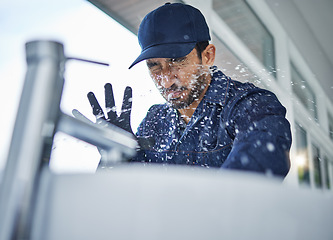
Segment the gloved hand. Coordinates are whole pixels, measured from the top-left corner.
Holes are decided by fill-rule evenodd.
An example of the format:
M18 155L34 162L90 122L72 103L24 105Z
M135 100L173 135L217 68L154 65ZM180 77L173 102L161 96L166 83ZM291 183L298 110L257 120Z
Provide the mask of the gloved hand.
M113 94L112 85L108 83L104 85L105 91L105 105L107 112L107 119L93 92L89 92L87 96L90 103L92 107L93 113L95 115L97 124L107 125L109 123L121 128L130 133L133 134L138 142L140 149L149 149L155 144L155 140L151 137L137 137L133 132L130 123L130 118L132 106L132 91L131 87L126 87L124 94L121 113L118 117L116 110L115 103ZM74 110L73 112L75 117Z
M123 103L120 116L118 117L116 110L114 98L111 84L108 83L104 85L105 91L105 105L107 112L107 119L105 116L102 109L97 100L93 92L89 92L87 96L92 108L94 114L96 118L96 124L103 124L103 120L107 122L123 129L128 132L134 135L130 125L130 117L132 105L132 89L127 86L124 92Z

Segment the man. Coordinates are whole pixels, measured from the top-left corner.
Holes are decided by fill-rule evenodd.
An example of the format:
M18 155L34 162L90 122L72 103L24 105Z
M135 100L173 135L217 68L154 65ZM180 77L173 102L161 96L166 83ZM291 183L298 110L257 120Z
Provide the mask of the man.
M167 3L146 15L139 28L138 37L142 52L129 68L145 60L152 79L168 103L152 106L140 125L136 135L141 146L136 157L131 161L171 164L182 164L252 171L273 174L279 176L285 176L289 170L289 151L291 144L290 126L285 117L286 110L280 103L274 94L266 90L257 88L253 84L234 81L225 75L213 65L215 57L215 46L209 43L210 38L209 30L204 17L198 9L188 5L177 3L172 4ZM109 109L107 121L117 125L130 132L132 131L129 122L129 111L124 111L123 115L119 117ZM114 104L111 85L106 84L106 108L111 109ZM96 116L100 116L102 111L94 96L91 92L88 96ZM131 89L126 88L123 109L130 109Z

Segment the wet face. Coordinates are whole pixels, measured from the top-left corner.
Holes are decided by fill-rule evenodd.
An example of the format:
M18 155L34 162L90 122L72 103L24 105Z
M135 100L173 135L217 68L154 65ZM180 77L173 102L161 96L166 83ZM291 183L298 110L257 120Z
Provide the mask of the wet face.
M184 57L175 59L165 58L155 58L146 60L150 75L162 95L174 108L179 109L186 108L195 102L200 102L204 95L210 81L209 67L203 65L202 60L198 57L196 49L193 49L189 54Z

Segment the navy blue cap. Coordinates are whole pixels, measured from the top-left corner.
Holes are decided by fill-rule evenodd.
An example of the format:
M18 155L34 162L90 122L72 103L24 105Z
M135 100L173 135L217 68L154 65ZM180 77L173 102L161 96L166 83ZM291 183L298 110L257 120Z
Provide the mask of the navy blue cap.
M198 9L186 4L176 3L172 4L168 3L147 14L140 24L138 35L138 40L142 50L140 55L132 64L129 68L132 67L140 61L152 58L176 58L183 57L190 53L198 42L211 40L208 27L204 17Z

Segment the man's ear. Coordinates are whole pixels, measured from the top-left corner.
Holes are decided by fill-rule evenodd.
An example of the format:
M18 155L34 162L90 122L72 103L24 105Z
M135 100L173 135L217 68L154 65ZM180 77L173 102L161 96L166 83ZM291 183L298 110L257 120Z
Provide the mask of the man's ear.
M212 66L214 63L215 59L215 55L216 49L214 45L213 44L209 44L206 48L202 53L202 61L204 65Z

